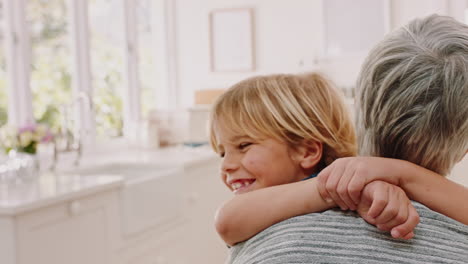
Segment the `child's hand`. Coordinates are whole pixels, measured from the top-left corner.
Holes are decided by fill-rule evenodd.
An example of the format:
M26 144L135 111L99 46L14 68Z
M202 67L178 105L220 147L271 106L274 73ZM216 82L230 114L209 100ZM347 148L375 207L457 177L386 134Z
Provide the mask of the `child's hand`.
M400 187L381 181L374 181L365 186L362 195L361 201L358 205L357 211L364 220L381 230L386 231L391 231L391 235L395 238L410 239L415 236L413 230L419 222L419 215L404 192Z
M341 158L336 160L330 165L320 172L317 178L318 182L318 190L323 199L327 201L333 200L342 210L350 209L355 211L360 201L361 192L366 184L376 180L382 180L395 185L399 185L398 169L402 167L403 161L399 160L375 157L351 157L347 158Z

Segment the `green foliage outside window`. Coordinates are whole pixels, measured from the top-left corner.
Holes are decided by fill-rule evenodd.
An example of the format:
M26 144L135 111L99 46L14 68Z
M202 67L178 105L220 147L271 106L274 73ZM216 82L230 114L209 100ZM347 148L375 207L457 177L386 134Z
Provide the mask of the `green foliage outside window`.
M7 90L6 83L6 76L4 58L3 50L1 48L0 50L0 127L7 123L7 119L7 99L6 88ZM2 41L1 37L0 41Z
M62 113L59 111L62 105L71 103L71 60L70 55L67 13L66 4L64 0L57 0L43 1L39 1L28 1L27 6L27 19L30 32L32 53L31 76L31 87L33 99L33 114L37 122L44 123L55 130L59 129L61 125Z
M122 1L118 0L91 0L88 2L89 8L89 22L90 36L92 80L94 109L96 117L96 131L98 136L116 137L122 135L122 128L123 124L122 113L122 101L121 97L124 86L123 79L124 64L123 59L123 46L124 37L123 20L121 8Z
M72 78L71 74L72 58L70 47L71 42L68 27L69 16L65 0L36 0L27 2L27 19L30 32L32 53L31 78L31 86L33 101L33 113L37 122L46 124L53 129L60 129L62 118L61 107L72 103ZM97 133L104 136L122 136L122 102L118 92L122 87L122 81L121 70L117 66L123 67L120 45L111 46L98 38L94 38L91 52L93 77L93 100ZM3 48L0 48L0 127L7 122L7 104L5 66ZM0 28L0 41L2 41L2 33Z
M108 46L104 43L95 43L93 53L97 57L94 61L95 63L93 70L93 84L94 94L93 99L94 109L96 116L96 131L99 136L108 136L113 137L122 136L122 130L123 126L122 113L123 106L119 91L122 84L122 77L118 68L118 65L123 65L116 55L119 51Z
M7 99L6 88L7 90L6 83L6 71L4 48L4 30L3 26L4 26L2 1L0 1L0 127L7 123Z
M122 72L123 68L122 47L114 43L110 43L106 37L98 31L94 31L91 40L91 52L93 87L93 97L94 109L96 117L96 129L97 135L115 137L122 136L123 121L122 116L122 107L121 92L123 88Z

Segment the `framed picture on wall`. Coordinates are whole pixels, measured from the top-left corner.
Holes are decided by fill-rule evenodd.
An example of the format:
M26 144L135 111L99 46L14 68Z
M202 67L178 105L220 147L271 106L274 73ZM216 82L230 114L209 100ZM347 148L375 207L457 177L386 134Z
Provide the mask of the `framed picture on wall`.
M253 15L253 8L237 8L235 9L222 9L214 10L209 14L210 40L210 63L212 72L246 72L255 70L254 30Z

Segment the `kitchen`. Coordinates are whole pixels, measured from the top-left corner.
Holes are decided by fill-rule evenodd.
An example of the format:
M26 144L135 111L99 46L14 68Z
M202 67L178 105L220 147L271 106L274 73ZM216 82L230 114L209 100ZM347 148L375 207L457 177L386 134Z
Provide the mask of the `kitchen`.
M254 75L284 72L319 71L325 73L342 89L351 108L354 83L361 64L370 47L386 33L416 17L437 13L451 16L468 23L468 0L405 1L401 0L369 1L277 0L273 1L253 0L202 0L198 1L182 0L127 1L123 0L63 1L1 0L0 105L4 125L19 126L34 123L47 124L47 128L29 128L23 131L40 133L45 142L49 133L55 137L54 144L40 144L32 149L25 145L14 154L3 157L0 178L0 263L220 263L225 259L227 249L212 227L214 211L230 194L218 177L219 159L208 146L207 123L209 106L222 90L240 80ZM450 178L468 186L466 157L453 171ZM238 31L239 46L233 46L228 33ZM344 25L351 27L352 31L344 29ZM232 52L238 59L228 56Z

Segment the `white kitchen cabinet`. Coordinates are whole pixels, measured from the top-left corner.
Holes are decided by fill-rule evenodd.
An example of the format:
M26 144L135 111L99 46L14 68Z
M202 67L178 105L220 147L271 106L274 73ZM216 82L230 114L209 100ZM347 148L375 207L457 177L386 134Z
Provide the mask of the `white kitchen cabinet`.
M2 244L10 244L9 250L0 253L0 263L5 264L92 264L115 263L112 254L115 250L118 232L118 193L117 189L113 191L107 191L97 194L66 201L47 207L13 216L0 216L0 229L10 234L2 239Z
M227 255L227 248L215 232L213 222L215 209L231 195L219 178L219 159L211 151L170 149L151 152L133 153L125 152L125 157L120 159L118 155L113 155L111 160L102 160L94 159L88 170L84 168L76 169L73 174L41 176L38 180L21 186L12 186L7 189L0 189L0 264L182 264L193 263L214 264L223 263Z
M175 218L136 237L128 238L125 246L120 253L121 264L181 264L194 263L213 264L224 263L227 255L227 248L216 233L213 221L216 208L231 195L219 177L219 167L217 157L204 161L191 164L184 167L184 173L182 177L183 209L180 217Z

